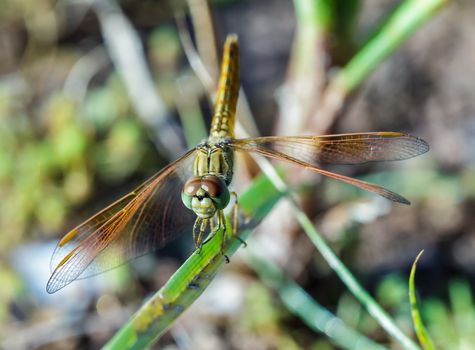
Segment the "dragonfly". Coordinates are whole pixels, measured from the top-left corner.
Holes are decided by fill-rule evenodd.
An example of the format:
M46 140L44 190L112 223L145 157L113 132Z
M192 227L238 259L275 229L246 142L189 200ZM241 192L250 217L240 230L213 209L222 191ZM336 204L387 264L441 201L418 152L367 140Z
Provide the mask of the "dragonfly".
M208 138L184 154L150 178L133 191L114 202L65 234L58 243L51 260L52 274L46 286L47 293L54 293L76 280L96 275L154 250L161 248L183 233L192 233L195 244L199 250L204 240L226 226L224 211L235 194L228 189L233 177L234 155L239 152L257 154L296 165L325 176L377 194L397 203L409 204L408 200L402 196L381 186L325 170L321 167L326 164L360 164L368 162L401 160L414 157L429 151L429 145L421 138L398 132L372 132L316 136L276 136L245 138L241 139L235 138L234 128L239 89L239 47L237 35L228 35L225 42L214 111ZM235 221L232 234L237 235Z

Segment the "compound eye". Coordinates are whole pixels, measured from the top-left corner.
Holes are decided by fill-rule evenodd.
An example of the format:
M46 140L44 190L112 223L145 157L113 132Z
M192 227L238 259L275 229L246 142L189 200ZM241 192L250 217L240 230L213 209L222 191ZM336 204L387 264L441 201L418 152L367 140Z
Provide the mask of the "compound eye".
M183 188L183 193L191 197L195 195L197 191L201 188L202 182L202 181L201 177L195 176L193 176L186 182Z
M215 176L209 176L203 179L202 180L202 188L208 193L210 197L218 197L223 193L226 188L226 187L222 180Z
M205 190L216 205L217 209L224 209L228 204L230 199L230 195L228 190L224 182L219 178L215 176L208 176L204 178L203 177L201 186Z

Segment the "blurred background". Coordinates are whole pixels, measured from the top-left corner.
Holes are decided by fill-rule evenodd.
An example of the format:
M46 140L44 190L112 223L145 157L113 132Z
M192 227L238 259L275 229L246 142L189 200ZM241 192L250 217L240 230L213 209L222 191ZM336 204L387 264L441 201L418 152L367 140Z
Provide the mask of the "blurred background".
M242 93L238 119L249 134L314 134L373 131L403 131L423 138L431 145L430 153L408 161L331 169L388 187L411 200L412 206L398 205L339 183L289 168L286 177L306 190L299 192L301 204L317 228L361 282L409 335L412 331L407 288L408 272L419 250L426 249L418 268L417 287L423 318L438 347L445 349L471 349L475 343L474 269L475 265L475 76L475 2L462 0L445 5L379 66L352 94L342 96L343 104L337 110L328 104L328 87L339 70L375 32L401 1L360 0L343 1L334 9L337 16L313 33L303 19L299 1L273 0L165 1L3 0L0 15L0 341L4 349L96 349L105 343L149 295L160 288L193 250L189 236L164 249L100 276L76 282L53 295L46 294L45 285L50 274L49 261L59 236L128 191L205 137L212 111L211 100L222 44L227 34L235 31L240 37ZM196 303L173 326L155 348L180 349L339 349L324 336L314 331L286 308L273 289L263 284L241 249ZM301 231L285 205L278 205L248 240L268 247L263 256L273 261L318 302L363 335L391 348L398 348L342 284ZM244 189L252 176L237 170L234 186Z

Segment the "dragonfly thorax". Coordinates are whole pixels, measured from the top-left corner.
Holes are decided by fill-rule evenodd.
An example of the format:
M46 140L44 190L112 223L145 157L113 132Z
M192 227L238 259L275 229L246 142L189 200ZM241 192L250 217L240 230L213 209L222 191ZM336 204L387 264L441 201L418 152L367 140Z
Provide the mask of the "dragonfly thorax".
M193 176L184 185L182 193L182 200L186 207L194 211L199 218L205 219L212 218L215 214L217 210L223 210L228 204L230 200L230 193L224 181L216 175L206 175L204 176Z
M194 175L198 176L215 175L224 181L227 186L231 183L233 174L233 151L227 147L225 142L216 142L211 137L208 142L204 143L197 147L196 152L196 157L194 163Z

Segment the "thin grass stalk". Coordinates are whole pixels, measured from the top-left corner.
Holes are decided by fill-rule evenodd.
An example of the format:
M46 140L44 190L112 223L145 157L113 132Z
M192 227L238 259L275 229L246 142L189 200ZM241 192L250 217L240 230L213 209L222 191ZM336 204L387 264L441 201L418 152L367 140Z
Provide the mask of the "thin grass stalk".
M392 318L362 286L351 272L336 255L324 240L321 235L317 232L309 218L295 205L293 205L294 212L301 226L326 261L339 277L342 282L346 285L349 290L364 307L373 318L377 320L381 327L407 350L421 350L414 341L401 331Z
M310 220L297 204L290 192L285 199L289 201L294 214L302 228L320 253L332 269L355 297L365 308L368 312L380 325L386 332L403 346L406 350L420 350L416 343L399 329L399 328L391 317L361 285L349 270L338 257L317 231ZM276 188L283 193L288 193L287 187L279 175L267 159L257 156L259 166L272 182Z
M152 139L158 148L166 154L169 159L173 159L184 151L178 127L168 117L168 111L164 102L156 92L155 85L151 78L151 74L146 62L144 50L139 37L129 20L124 15L121 9L115 0L103 0L91 2L98 17L107 50L120 77L123 81L132 105L140 118L153 132Z
M377 66L397 49L420 27L437 13L438 11L451 0L405 0L390 16L383 26L379 30L334 77L330 82L324 93L320 107L312 118L312 129L325 134L331 127L337 114L341 112L348 96L375 70Z
M324 85L325 81L325 64L328 53L326 43L333 20L330 0L294 0L296 23L296 31L291 53L286 80L280 89L278 97L279 109L279 115L277 119L276 133L299 134L309 118Z
M411 305L411 312L415 331L420 344L424 350L434 350L435 348L432 340L428 332L423 323L417 304L417 300L415 286L415 281L416 267L418 262L424 251L422 250L417 256L412 266L409 279L409 297Z
M268 259L262 259L258 253L259 249L256 245L258 243L254 240L251 245L245 250L245 255L246 259L250 265L258 274L261 280L267 285L275 290L288 310L300 318L307 326L316 331L324 334L335 344L344 349L359 350L389 350L385 347L376 343L362 334L347 326L344 322L318 303L304 290L296 283L285 275L279 267L275 265Z
M194 87L192 82L192 78L185 76L180 78L176 81L177 89L177 93L175 99L175 103L182 126L183 132L188 148L194 147L207 137L207 129L205 123L204 117L201 111L198 93Z
M219 72L219 64L213 18L209 4L207 0L187 0L188 5L193 25L199 55L204 65L214 81L217 81Z

